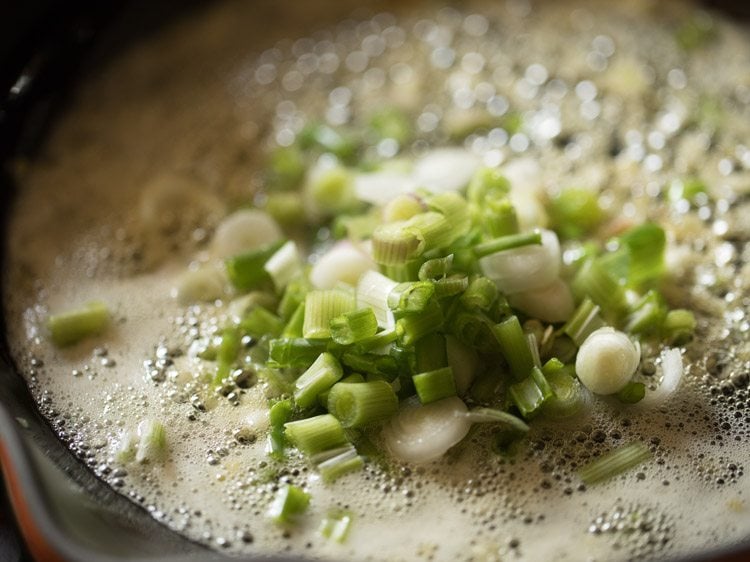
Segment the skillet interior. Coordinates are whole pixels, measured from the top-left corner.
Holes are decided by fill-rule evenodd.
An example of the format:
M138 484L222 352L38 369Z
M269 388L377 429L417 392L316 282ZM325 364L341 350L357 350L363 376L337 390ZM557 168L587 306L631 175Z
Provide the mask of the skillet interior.
M14 370L3 339L0 375L0 400L7 412L0 421L3 428L6 447L24 481L19 483L35 513L35 518L46 531L50 540L70 559L102 558L105 554L150 557L149 548L139 549L139 537L159 545L159 559L191 557L195 559L205 559L209 554L201 547L189 542L158 524L142 510L113 491L94 476L59 442L48 425L39 415L23 381ZM71 540L76 532L59 525L60 521L53 505L54 501L46 491L43 482L49 479L54 467L62 471L67 478L84 491L84 496L94 504L92 513L103 514L104 528L114 528L126 551L118 553L112 550L113 542L103 535L98 535L104 539L98 544L82 545ZM141 36L143 30L135 23L144 13L144 3L135 2L127 8L130 19L121 20L119 29L109 28L109 45L105 34L105 50ZM2 173L2 207L4 214L9 208L8 203L13 194L13 187L7 172ZM726 553L709 553L696 559L745 560L747 555ZM23 418L28 427L19 432L12 418ZM39 138L32 134L26 149L30 154ZM106 55L99 51L99 62L106 60ZM35 488L41 491L36 497L29 491ZM179 7L173 4L162 16ZM735 8L744 9L740 1L733 4ZM125 536L133 537L127 543L121 539ZM57 531L44 525L57 525ZM74 493L74 502L82 501ZM104 547L105 551L95 550ZM30 440L33 444L23 442Z

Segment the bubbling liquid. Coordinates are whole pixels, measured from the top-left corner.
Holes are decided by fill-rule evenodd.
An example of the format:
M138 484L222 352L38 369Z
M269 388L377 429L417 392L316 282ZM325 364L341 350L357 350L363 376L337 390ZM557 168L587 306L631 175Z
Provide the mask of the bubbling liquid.
M171 26L127 52L86 83L34 166L17 174L22 187L11 221L4 301L12 352L44 414L61 438L96 474L165 524L192 539L234 553L295 553L317 558L389 560L552 560L667 558L745 540L750 519L744 471L750 460L749 213L750 149L745 144L750 114L750 35L718 17L678 3L630 3L626 6L511 1L462 3L460 9L419 3L345 20L342 6L279 4L217 4ZM207 245L217 221L237 202L265 198L260 156L267 147L290 145L306 120L319 117L336 126L350 123L385 100L413 115L416 140L403 148L382 142L374 148L380 157L422 154L428 147L460 142L490 165L513 169L521 183L529 169L547 194L573 184L599 189L603 206L626 221L656 220L668 231L670 277L663 290L672 304L693 310L698 318L697 337L685 348L686 373L678 390L663 403L628 406L597 399L583 415L561 422L534 420L524 451L511 460L491 452L489 429L476 430L438 462L422 466L370 462L363 471L324 486L300 456L278 466L265 455L266 399L262 385L244 379L219 394L208 391L192 348L215 335L228 315L227 301L183 308L169 295L184 266L208 261ZM67 350L54 349L43 334L46 314L93 298L110 303L116 321L107 334ZM161 419L167 429L169 460L163 464L119 464L114 457L119 438L145 418ZM607 482L586 488L575 470L605 452L636 439L647 443L654 458ZM309 511L293 529L279 529L264 516L276 489L287 482L307 488L313 498ZM348 541L340 546L315 532L322 517L335 508L350 510L355 520ZM674 180L695 175L705 180L709 194L693 201L665 196ZM636 377L655 390L661 377L658 349L646 348ZM712 35L705 46L684 45L687 24ZM294 41L279 41L279 36L301 37L312 18L338 22ZM488 113L501 125L454 139ZM262 22L271 15L287 26L271 29Z

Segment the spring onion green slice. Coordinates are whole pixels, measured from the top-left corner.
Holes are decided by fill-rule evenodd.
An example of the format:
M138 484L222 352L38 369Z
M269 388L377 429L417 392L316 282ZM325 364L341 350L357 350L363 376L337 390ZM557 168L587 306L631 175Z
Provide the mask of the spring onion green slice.
M371 308L361 308L361 309L349 312L334 318L330 322L330 326L331 336L334 342L343 345L349 345L363 340L375 336L378 328L377 319L374 312Z
M525 419L529 419L535 416L546 402L554 396L554 391L539 367L534 367L531 371L530 375L520 382L511 385L509 392L511 399Z
M471 210L464 197L454 192L446 192L427 198L427 206L432 210L438 212L446 218L450 225L451 229L451 233L450 240L443 245L447 246L468 233L472 225L472 221Z
M318 454L347 445L348 441L340 422L332 414L325 414L296 421L284 423L286 437L301 451L311 457Z
M294 485L287 484L279 490L269 508L267 514L269 518L278 524L288 524L293 523L295 519L307 510L311 499L310 495Z
M398 318L404 315L423 312L428 305L432 303L431 299L435 291L435 286L433 282L429 281L419 281L417 282L408 282L399 284L388 294L388 305L393 312L395 317Z
M301 367L306 368L312 364L320 354L327 350L327 342L324 340L313 340L302 338L278 338L270 341L269 346L269 355L268 366L276 368L285 367Z
M572 366L551 370L548 363L542 368L546 379L553 391L553 395L543 404L541 411L545 416L554 419L571 417L582 411L586 403L587 392L575 376L575 372Z
M268 259L264 265L264 269L272 280L277 290L283 290L292 279L300 274L302 270L302 260L296 242L289 241L284 244Z
M347 473L362 469L364 465L364 460L357 452L354 446L350 445L335 452L338 453L323 461L315 463L316 467L324 482L331 482Z
M302 338L304 321L304 313L305 307L304 303L300 303L291 316L281 332L281 336L284 338Z
M100 301L91 301L80 308L49 316L47 324L52 341L57 347L65 347L76 343L87 337L99 334L105 330L110 322L110 313L106 304Z
M667 341L673 345L683 345L692 339L696 326L696 319L692 312L682 309L675 309L667 313L662 326L662 331Z
M286 399L277 401L270 406L269 413L270 429L266 445L266 454L278 460L284 457L286 445L286 438L284 430L284 424L291 420L293 409L292 403L290 399Z
M666 304L660 294L654 290L650 290L647 294L642 297L635 305L625 321L625 331L630 333L648 335L656 333L661 329L667 314Z
M421 266L418 272L418 277L420 281L434 280L444 278L450 273L453 265L453 254L450 254L444 257L431 259L424 262Z
M436 280L434 283L435 287L435 297L438 299L443 299L462 294L468 286L469 282L468 276L461 274L454 274L445 278Z
M581 468L578 472L579 476L584 483L588 485L594 484L614 477L621 474L645 461L651 457L651 453L649 449L644 443L637 441L625 445L617 449L606 454Z
M616 398L621 402L625 404L634 404L640 402L645 396L646 388L644 383L632 381L627 384L616 394Z
M470 281L468 286L460 298L462 303L468 308L474 310L488 311L498 298L498 290L496 285L488 278L481 275L473 277Z
M510 183L498 170L491 168L479 168L475 173L467 189L467 199L472 203L479 206L485 205L487 200L495 200L507 197L510 191Z
M337 359L330 353L326 352L319 355L315 362L295 381L294 399L296 404L301 408L307 408L313 405L316 401L319 394L328 390L343 376L343 371Z
M284 245L285 241L281 240L252 251L225 259L225 264L228 277L233 286L240 291L248 291L252 289L261 287L272 280L264 267L267 261Z
M135 457L135 461L139 463L156 462L164 459L167 452L167 441L165 428L162 423L156 420L144 420L139 424L138 429L139 440Z
M303 336L307 338L318 339L331 337L331 321L339 316L355 309L355 296L340 289L311 291L306 296L303 329Z
M284 322L277 316L263 307L258 306L252 309L240 322L240 327L243 332L254 337L259 338L265 335L279 336L284 329Z
M382 224L375 228L372 238L373 259L378 263L384 265L396 265L405 264L419 255L420 241L415 232L406 229L407 221Z
M599 315L600 307L594 304L591 299L585 298L578 307L566 324L562 328L562 332L568 335L575 345L580 347L589 335L598 329L606 325Z
M335 511L329 513L321 522L318 532L324 537L339 543L344 543L346 540L350 531L353 520L353 515L347 511Z
M475 257L480 258L504 251L531 245L542 245L542 233L537 229L530 232L519 234L513 234L499 237L489 241L476 245L473 250Z
M518 234L520 229L517 214L514 206L508 198L504 198L499 200L488 200L482 211L484 229L487 235L494 238Z
M579 299L590 298L609 317L617 319L627 310L624 287L618 281L611 276L602 263L595 259L588 259L581 267L576 274L571 285L574 295Z
M442 309L436 301L430 301L430 304L421 313L406 315L397 321L396 326L399 336L398 341L403 345L412 345L425 335L438 330L443 326L444 318Z
M417 374L412 377L417 394L422 404L427 404L452 396L456 396L456 386L452 368L448 366L439 369Z
M349 383L341 382L334 385L328 395L328 411L338 419L345 428L363 427L388 418L398 410L398 399L391 385L384 381L371 381L359 383Z
M521 381L527 377L534 366L534 360L532 355L525 335L518 319L516 316L512 316L500 323L495 325L492 330L499 344L503 355L510 366L512 374L517 381Z

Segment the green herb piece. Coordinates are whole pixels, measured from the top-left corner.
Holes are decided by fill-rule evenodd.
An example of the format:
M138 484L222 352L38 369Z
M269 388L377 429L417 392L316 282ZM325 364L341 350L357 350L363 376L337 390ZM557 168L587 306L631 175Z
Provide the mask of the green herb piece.
M313 405L316 401L319 394L331 388L343 375L343 371L340 364L332 354L327 352L321 354L309 368L299 377L295 383L294 399L296 404L301 408L307 408Z
M284 525L293 523L295 519L307 510L310 502L310 495L294 485L287 484L278 491L268 511L268 517L276 523Z
M510 191L510 183L497 169L489 168L480 168L474 175L467 189L467 199L472 203L481 207L485 205L488 200L496 200L506 198Z
M139 440L135 460L140 463L149 462L156 462L164 459L167 451L167 445L166 432L162 423L156 420L145 420L140 423L138 428Z
M372 382L352 383L339 382L333 386L328 396L328 411L337 418L345 428L354 428L367 426L391 417L398 410L398 399L391 385L384 381L370 381Z
M107 305L100 301L91 301L82 307L57 314L52 315L48 318L47 325L53 344L59 347L65 347L76 343L88 337L100 334L107 328L110 322L110 314Z
M585 404L586 391L576 377L572 365L567 367L563 366L557 369L551 370L548 362L543 368L543 372L548 383L554 392L543 405L541 410L544 415L551 418L564 418L578 414Z
M361 309L345 313L332 319L330 323L331 336L334 342L343 345L348 345L375 336L378 328L377 319L374 312L371 308L361 308Z
M277 316L263 307L258 306L250 310L246 316L241 320L240 325L241 330L247 334L257 338L267 335L274 336L279 336L284 328L284 322Z
M418 313L405 315L397 320L396 325L396 329L399 335L398 340L401 345L412 345L425 335L436 331L442 328L444 320L442 309L438 303L433 300L425 308L422 312Z
M570 187L563 190L556 196L551 199L547 208L554 228L563 238L572 239L579 238L590 232L600 224L604 218L604 214L599 204L599 195L592 190L574 187Z
M572 341L576 346L580 347L589 335L596 330L606 325L599 315L600 307L593 302L590 298L586 297L577 308L571 317L562 328L561 331L569 336Z
M588 298L601 308L603 312L614 319L620 318L627 310L624 287L615 280L597 259L589 259L584 263L576 274L571 285L574 295L581 300Z
M672 345L683 345L690 341L694 334L696 326L696 320L694 314L690 311L682 309L675 309L667 313L662 326L662 332L666 340Z
M534 367L531 371L530 375L523 380L510 386L509 391L510 396L516 406L525 419L529 419L535 416L543 405L554 396L554 391L542 372L538 367Z
M448 366L439 369L414 375L412 378L418 396L422 404L428 404L444 398L456 395L456 386L452 368Z
M269 412L270 429L266 446L266 453L275 459L280 460L284 458L286 443L284 424L291 420L293 412L292 403L290 399L285 399L278 401L271 405Z
M316 467L324 482L331 482L343 475L364 468L364 459L360 456L351 444L332 453L327 453L328 459L316 463Z
M318 531L323 537L343 544L346 540L350 531L353 520L352 514L347 511L332 511L322 520Z
M400 317L406 315L424 312L427 307L432 304L432 297L435 291L435 287L432 281L418 281L401 283L395 286L388 296L388 305L396 317Z
M324 340L311 340L303 338L280 338L269 341L269 357L268 366L276 368L287 367L301 367L306 368L310 366L320 354L327 350L327 342Z
M286 437L301 451L309 457L348 445L348 441L340 422L332 414L325 414L301 420L284 423Z
M642 400L645 396L646 388L643 383L631 381L624 386L620 391L616 393L616 397L621 403L628 404L634 404Z
M354 295L346 291L335 289L329 290L317 290L309 292L306 296L303 329L304 338L313 338L318 339L331 337L331 331L330 326L333 319L356 308Z
M281 240L255 250L225 259L225 264L228 277L233 286L240 291L247 291L258 288L270 283L271 279L264 267L269 258L280 248L284 245L285 241Z
M651 453L648 447L642 442L632 442L606 454L586 465L579 470L578 474L584 483L588 485L594 484L614 477L642 463L651 457Z
M512 316L493 327L492 331L498 342L502 353L509 365L514 378L518 381L524 380L529 374L534 366L534 360L525 335L518 319L516 316Z
M519 234L513 234L499 237L489 241L478 244L473 248L473 252L476 258L480 258L503 251L530 245L541 245L542 241L541 232L537 229L530 232Z

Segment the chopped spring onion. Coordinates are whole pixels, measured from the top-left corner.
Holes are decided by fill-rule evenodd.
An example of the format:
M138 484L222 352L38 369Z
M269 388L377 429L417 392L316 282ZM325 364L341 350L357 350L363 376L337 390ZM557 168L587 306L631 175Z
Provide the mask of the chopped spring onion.
M648 335L659 331L663 325L667 312L663 298L657 291L651 290L638 301L631 312L626 319L625 330L630 333Z
M293 146L291 147L279 147L270 153L268 161L268 180L271 185L284 189L294 188L300 183L304 176L306 170L306 166L304 156L298 147Z
M322 462L316 463L318 472L319 472L324 482L330 482L347 473L361 469L364 465L364 460L357 452L354 446L351 445L337 450L337 454L331 456Z
M512 316L493 327L492 331L496 338L500 346L502 353L509 365L514 378L518 381L524 380L529 374L534 366L534 361L525 335L518 319L516 316Z
M286 287L277 308L277 312L283 319L288 321L295 312L300 304L304 304L306 295L310 288L306 280L302 277L298 277L290 282Z
M662 330L667 340L673 345L683 345L692 339L696 325L696 319L692 312L682 309L675 309L667 313L662 326Z
M621 244L627 248L629 256L628 285L637 287L660 278L664 270L664 256L666 245L666 236L664 230L656 224L645 223L628 231L620 237Z
M331 388L343 375L343 371L337 359L331 354L327 352L319 355L313 364L295 381L294 401L301 408L307 408L315 404L318 395L323 392Z
M389 345L397 340L398 334L394 326L392 329L379 332L372 336L358 341L354 347L359 351L363 352L388 353Z
M302 261L296 243L292 241L288 241L277 250L265 263L264 268L272 280L277 290L280 291L284 289L290 281L302 271Z
M396 328L399 335L399 342L403 345L412 345L425 335L440 329L443 325L444 319L442 309L436 301L432 301L421 313L405 315L396 322Z
M450 365L453 371L457 394L462 397L471 386L478 371L480 364L478 355L474 349L464 344L455 337L448 334L445 338L445 345L448 365ZM419 368L418 371L423 371L438 367L436 366ZM419 343L428 339L430 335L419 341L416 347L419 348Z
M355 286L362 274L375 267L373 260L362 250L353 243L347 241L343 241L336 244L319 258L310 270L309 279L313 286L318 289L332 289L340 282Z
M388 305L388 297L391 292L398 284L387 277L375 271L368 271L360 277L356 291L357 308L369 307L373 309L380 328L388 329L395 327L393 315Z
M618 319L627 309L624 288L612 277L599 260L595 259L589 259L583 264L574 277L571 287L575 296L579 299L589 298L603 310L604 314Z
M508 429L520 434L524 434L529 431L529 426L521 419L507 412L492 408L480 407L471 410L466 414L467 418L473 423L498 423L502 424Z
M468 434L472 422L466 416L467 408L461 399L454 396L422 406L418 401L411 399L402 402L398 413L385 425L383 434L387 448L394 457L405 462L426 463L441 457L448 449L462 440Z
M448 254L450 255L440 258L436 258L425 261L421 266L418 272L418 277L420 281L434 280L444 278L450 273L453 263L453 254Z
M300 515L306 511L310 502L310 495L294 485L287 484L279 490L269 508L267 514L270 519L279 524L290 524Z
M519 230L519 224L517 214L514 206L508 198L504 198L496 201L492 200L488 201L482 211L483 226L487 234L493 237L500 237L510 235L518 234Z
M640 464L651 457L651 453L648 447L642 442L632 442L606 454L588 464L580 469L578 473L583 482L588 485L594 484L614 477Z
M419 255L420 241L415 232L406 229L407 220L398 222L380 224L373 233L372 239L373 259L378 263L384 265L397 265L406 263Z
M609 327L603 327L590 334L581 346L576 359L575 370L583 385L595 394L606 395L617 393L629 383L640 362L640 348L634 344L626 334Z
M474 247L474 253L477 258L483 258L501 252L533 245L542 245L542 235L540 230L536 229L530 232L521 234L513 234L496 238L487 242L479 244Z
M377 332L378 326L374 311L370 308L361 308L361 309L348 312L334 318L330 322L330 326L331 336L334 342L343 345L349 345L374 336Z
M541 244L534 242L536 232L507 236L488 242L489 246L484 246L488 250L500 240L507 240L526 241L527 245L496 252L481 258L479 262L482 272L488 277L493 280L501 291L506 294L530 290L548 285L558 278L560 269L560 249L557 237L552 231L541 230Z
M563 190L550 200L548 207L549 216L555 229L565 238L577 238L589 232L599 225L604 218L604 213L599 204L599 195L590 189L570 187Z
M592 302L590 298L585 298L578 307L566 324L562 327L562 332L568 335L575 344L580 347L589 335L600 328L606 325L599 315L600 307Z
M537 414L544 404L554 396L554 391L542 372L538 367L534 367L529 375L525 379L510 386L509 393L512 400L525 419L529 419Z
M285 242L280 240L254 250L228 258L225 262L227 274L230 281L235 288L241 291L246 291L263 286L266 283L270 281L270 277L264 267L269 258L277 252Z
M432 333L425 336L416 342L414 346L415 366L417 372L425 372L439 369L448 365L446 349L446 339L444 335L440 333Z
M405 223L404 230L416 237L419 243L416 250L415 257L421 255L431 250L445 247L452 243L458 236L458 229L442 214L437 212L429 211L414 216Z
M280 338L271 340L269 346L269 357L268 366L273 367L302 367L306 368L314 362L320 354L326 351L327 347L327 343L323 340L310 340L303 338Z
M454 378L452 368L448 366L436 370L420 373L412 377L417 394L422 404L427 404L452 396L456 396L456 387Z
M441 299L458 295L463 293L468 286L469 280L466 275L458 274L454 274L442 279L439 279L434 282L435 286L435 296L437 299Z
M510 193L510 182L498 170L491 168L480 168L474 175L468 186L466 194L469 201L475 205L482 206L486 204L487 200L495 200L504 198Z
M253 209L241 209L226 217L218 226L212 240L212 251L217 257L225 259L250 253L275 245L281 240L282 236L281 230L274 220L265 212Z
M399 264L382 266L381 269L385 275L391 279L400 283L402 282L413 281L418 275L418 271L422 264L422 259L417 258L401 264Z
M283 458L286 445L286 439L284 425L291 420L293 410L292 403L290 399L276 401L270 408L269 412L270 430L268 436L266 447L266 453L270 456L278 460Z
M389 355L384 355L373 353L365 353L345 352L341 357L342 364L355 371L366 373L368 377L372 376L388 380L393 380L398 374L398 367L394 358Z
M452 238L448 244L452 243L468 233L472 225L472 220L471 211L468 204L462 195L452 192L446 192L428 198L427 203L430 209L443 215L450 222Z
M164 459L167 451L167 442L165 428L161 422L154 420L145 420L139 423L138 430L139 440L135 460L140 463L151 462L155 462Z
M573 314L575 307L573 296L567 284L562 280L558 278L549 285L509 295L508 300L513 307L539 320L552 323L565 322Z
M301 451L309 457L348 445L349 443L340 422L332 414L325 414L296 421L284 423L286 437Z
M124 431L119 438L114 455L116 461L122 464L126 464L134 460L138 449L138 439L134 433L130 431Z
M306 296L303 329L303 337L312 339L327 338L331 336L330 324L333 319L345 313L355 309L355 299L353 295L346 291L335 289L329 290L317 290L309 292Z
M564 367L550 371L547 367L549 362L542 368L545 376L554 394L545 403L542 408L542 412L545 416L556 419L570 417L579 413L584 407L587 401L587 393L577 378L572 368Z
M214 384L219 384L222 380L228 376L233 365L237 359L241 346L241 335L239 331L236 327L231 327L223 330L219 346L217 352L217 370L214 379Z
M369 425L391 417L398 409L398 399L390 384L384 381L372 381L360 383L349 383L341 382L334 385L328 396L328 409L341 423L344 428L361 427Z
M76 343L87 337L99 334L105 330L110 322L110 313L107 305L100 301L91 301L80 308L49 316L47 323L51 338L54 344L59 347L65 347Z
M346 511L331 512L322 520L318 532L324 537L339 543L344 543L348 536L353 519L352 514Z
M470 312L458 310L450 318L447 324L452 333L456 336L458 340L469 346L477 349L478 351L488 353L497 352L499 349L498 341L494 331L494 324L486 315L481 312Z
M354 185L354 178L350 171L340 166L317 166L310 171L305 187L305 193L315 211L325 216L329 216L351 210L357 206L358 202L355 196Z
M190 270L181 275L176 286L172 291L172 295L182 304L192 304L198 302L209 302L218 299L223 295L225 281L221 273L216 269L212 267L201 267L195 270Z
M394 314L397 318L406 314L421 313L432 303L431 299L435 291L435 286L433 282L427 281L419 281L417 282L408 282L399 284L388 294L388 304Z
M621 402L627 404L634 404L640 402L645 396L645 385L640 382L635 382L631 381L616 394L616 398Z
M388 223L407 220L414 216L427 210L421 199L412 193L403 193L390 200L383 208L383 222Z
M304 303L300 303L292 314L282 331L281 336L284 338L301 338L303 333L304 317Z
M468 308L484 311L488 311L498 298L498 290L496 285L487 277L479 275L472 278L467 288L460 298L461 302Z
M254 337L259 338L265 335L277 336L281 334L284 329L284 322L277 316L263 307L258 306L250 310L244 318L240 322L240 328L246 333Z

